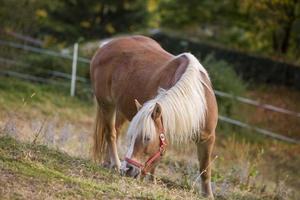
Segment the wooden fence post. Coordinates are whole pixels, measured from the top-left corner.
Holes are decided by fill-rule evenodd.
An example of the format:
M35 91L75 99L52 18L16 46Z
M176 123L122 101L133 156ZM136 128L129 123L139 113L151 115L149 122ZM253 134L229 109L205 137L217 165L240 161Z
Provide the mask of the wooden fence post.
M76 83L76 75L77 67L78 51L78 43L75 43L74 46L73 55L72 70L71 86L70 95L73 97L75 95Z

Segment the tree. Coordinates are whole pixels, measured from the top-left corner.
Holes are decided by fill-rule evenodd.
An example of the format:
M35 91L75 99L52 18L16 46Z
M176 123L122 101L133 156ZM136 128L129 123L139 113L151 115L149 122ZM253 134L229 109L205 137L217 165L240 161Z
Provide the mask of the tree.
M230 0L223 1L215 0L191 0L187 1L183 0L159 0L158 7L159 17L161 26L187 31L201 38L220 42L229 47L234 47L266 54L286 55L297 59L300 51L300 0L240 0L242 1ZM208 35L202 34L207 30Z
M140 0L112 0L108 1L102 0L64 0L66 1L55 0L57 3L57 7L53 8L53 0L46 2L42 7L48 14L47 18L42 19L41 24L42 30L47 33L51 33L61 40L70 40L70 38L92 38L114 34L118 32L124 32L136 30L138 28L145 26L147 22L147 16L146 3Z
M290 46L290 43L292 39L292 34L293 30L296 20L300 18L300 11L299 13L300 5L300 0L255 0L257 1L244 0L242 4L249 14L249 16L253 19L254 25L252 30L262 32L264 37L268 39L272 45L273 51L282 54L286 54Z
M147 25L148 19L147 2L140 0L63 0L45 0L41 1L29 0L0 0L0 16L1 22L4 22L2 26L3 29L10 29L14 31L43 39L51 43L60 42L73 42L77 40L97 38L111 35L120 32L125 32L134 31Z
M0 21L1 23L0 28L2 32L6 30L9 31L13 30L26 35L27 34L31 34L37 31L38 28L34 13L35 9L36 9L35 4L30 3L30 0L0 0Z

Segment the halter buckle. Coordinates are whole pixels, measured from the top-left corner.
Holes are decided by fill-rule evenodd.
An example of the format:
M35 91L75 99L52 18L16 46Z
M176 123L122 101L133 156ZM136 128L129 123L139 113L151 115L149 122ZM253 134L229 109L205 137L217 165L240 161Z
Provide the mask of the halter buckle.
M165 140L165 135L166 134L162 133L160 135L160 140L163 141Z

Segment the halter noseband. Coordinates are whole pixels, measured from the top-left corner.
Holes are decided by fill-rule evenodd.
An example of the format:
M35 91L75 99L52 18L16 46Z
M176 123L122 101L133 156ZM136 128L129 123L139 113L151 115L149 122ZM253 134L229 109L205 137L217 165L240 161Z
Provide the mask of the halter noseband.
M160 146L158 151L154 154L143 164L129 158L125 157L125 161L133 165L141 170L143 176L146 175L156 162L160 160L160 159L163 155L166 149L166 144L167 146L165 135L163 130L160 134L159 138L160 140Z

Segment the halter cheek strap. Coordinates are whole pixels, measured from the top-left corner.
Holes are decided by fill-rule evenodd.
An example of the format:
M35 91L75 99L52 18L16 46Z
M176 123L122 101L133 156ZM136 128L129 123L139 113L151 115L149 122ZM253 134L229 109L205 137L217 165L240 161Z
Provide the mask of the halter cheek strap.
M125 157L125 161L131 164L140 169L141 169L142 175L146 175L156 162L160 160L162 156L163 156L166 149L167 144L166 141L164 132L163 130L160 134L159 138L160 140L160 145L159 150L146 161L145 164L142 164L136 161L129 158Z

